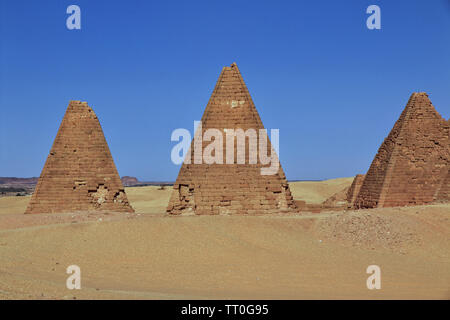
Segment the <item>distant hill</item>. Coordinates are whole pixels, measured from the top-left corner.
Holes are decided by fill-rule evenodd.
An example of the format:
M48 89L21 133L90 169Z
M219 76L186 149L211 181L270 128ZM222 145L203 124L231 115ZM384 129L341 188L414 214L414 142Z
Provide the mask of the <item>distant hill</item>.
M0 188L4 189L7 188L21 188L25 189L31 193L34 189L36 184L39 178L37 177L26 178L10 177L0 177ZM138 186L165 185L171 185L174 183L172 182L157 181L143 182L139 181L136 177L126 176L122 176L121 180L124 187Z
M124 187L128 187L145 186L150 186L173 185L173 182L159 181L148 181L144 182L140 181L135 177L127 176L123 176L121 179Z
M34 187L38 181L38 177L27 178L7 177L0 177L0 184L3 185L7 185L12 187L15 186L30 186Z
M135 177L127 176L123 176L121 179L123 186L127 187L129 186L138 185L140 184L139 180Z
M37 177L28 178L6 177L0 177L0 196L11 196L18 195L22 196L27 195L32 193L38 180Z
M35 185L36 185L39 178L37 177L26 178L10 177L0 177L0 186L5 187L11 187L24 188L28 189L30 188L34 189ZM173 185L174 182L160 181L139 181L136 177L128 176L122 176L121 180L124 187L140 186L165 185ZM289 182L306 181L322 181L320 180L289 180Z

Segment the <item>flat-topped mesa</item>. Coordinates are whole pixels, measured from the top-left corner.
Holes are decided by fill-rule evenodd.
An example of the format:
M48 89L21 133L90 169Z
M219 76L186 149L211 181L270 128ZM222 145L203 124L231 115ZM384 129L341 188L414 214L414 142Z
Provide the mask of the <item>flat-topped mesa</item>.
M129 203L98 119L93 110L88 106L87 102L75 101L70 102L34 192L25 213L56 213L86 211L134 212Z
M355 208L366 208L399 206L427 204L447 198L449 185L448 173L450 165L450 144L449 140L450 128L449 123L436 110L425 92L412 94L405 108L388 136L381 145L365 177L355 202Z
M245 138L245 163L236 161L237 153L237 140L234 136L234 163L228 164L226 160L226 135L234 130L241 129L245 132L251 128L257 132L264 127L237 66L234 62L230 67L223 68L201 120L201 131L196 132L196 136L203 136L208 129L215 129L223 134L223 163L196 163L194 154L195 146L204 153L211 142L203 140L195 144L196 140L192 140L190 152L185 159L190 159L190 164L184 162L174 185L172 194L166 211L171 214L251 214L274 213L294 209L295 205L281 165L276 168L274 174L262 175L260 170L269 166L261 163L257 147L262 136L257 137L258 141L253 147L247 138ZM257 162L250 164L249 159L250 153L254 156L257 151ZM272 155L272 146L267 138L267 155Z

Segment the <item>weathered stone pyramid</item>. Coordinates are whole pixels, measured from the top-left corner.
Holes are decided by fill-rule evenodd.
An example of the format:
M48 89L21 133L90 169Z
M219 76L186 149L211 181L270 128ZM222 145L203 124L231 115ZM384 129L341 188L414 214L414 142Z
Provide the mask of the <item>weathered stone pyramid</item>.
M195 149L194 139L186 158L190 157L190 164L184 162L181 168L172 193L167 209L169 214L257 214L278 212L295 208L292 195L280 164L274 175L261 175L261 168L266 166L262 164L258 157L257 163L249 164L249 156L259 152L255 147L251 147L249 142L246 138L245 163L237 163L236 156L237 139L234 137L234 164L226 164L226 150L224 137L223 150L223 164L217 164L195 163L194 149ZM240 128L245 131L249 129L259 130L264 128L262 123L238 68L235 63L230 66L223 68L201 120L202 130L197 130L196 135L203 136L206 130L216 128L225 136L228 130ZM203 152L211 142L202 141L199 147ZM271 154L272 147L268 138L267 154ZM262 139L258 138L258 143Z
M66 212L89 211L134 212L129 203L117 171L98 119L94 112L85 102L71 101L63 119L55 140L27 209L25 213L59 213Z
M350 187L347 192L346 197L346 199L349 204L353 204L355 201L359 192L361 187L364 180L365 175L359 174L357 174L354 178L354 179Z
M427 204L437 200L444 200L448 195L449 182L448 175L450 165L449 122L442 118L433 106L426 93L413 93L400 117L395 124L392 130L379 149L367 173L355 202L355 208L369 208Z

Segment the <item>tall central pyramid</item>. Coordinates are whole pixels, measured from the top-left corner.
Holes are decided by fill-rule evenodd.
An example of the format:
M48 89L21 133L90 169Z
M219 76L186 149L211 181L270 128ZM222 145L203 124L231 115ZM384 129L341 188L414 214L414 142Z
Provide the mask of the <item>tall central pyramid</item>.
M56 213L82 211L97 211L134 212L129 203L113 160L98 119L94 112L85 102L71 101L62 122L47 160L25 213Z
M259 156L256 163L250 164L249 158L250 152L260 152L249 147L250 144L246 138L245 163L240 165L237 161L227 165L225 160L220 164L195 163L194 151L195 147L193 139L190 151L186 157L190 157L190 164L184 162L174 185L173 191L166 211L171 214L249 214L272 213L295 208L291 192L280 164L275 174L267 175L261 175L261 168L268 166L261 163ZM209 129L218 129L223 135L223 157L226 157L225 137L227 130L241 129L245 131L249 129L259 130L264 128L247 88L236 64L223 68L201 120L201 136ZM202 151L212 142L202 141L200 146ZM266 154L271 154L272 147L268 138ZM236 137L234 142L235 160L237 142ZM200 129L195 133L200 135Z
M450 138L450 122L445 120L434 108L426 93L413 93L400 117L395 124L392 130L379 149L365 177L355 202L355 208L364 208L385 207L426 204L435 201L444 201L449 199Z

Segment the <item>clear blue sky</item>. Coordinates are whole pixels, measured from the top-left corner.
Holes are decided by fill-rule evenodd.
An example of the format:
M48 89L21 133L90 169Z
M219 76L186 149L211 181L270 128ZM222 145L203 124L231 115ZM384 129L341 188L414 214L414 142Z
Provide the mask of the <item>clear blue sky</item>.
M393 0L347 1L146 1L52 0L44 1L0 0L0 176L39 176L69 101L73 99L87 101L99 117L120 175L131 175L143 180L175 180L179 169L170 161L170 152L175 143L170 141L171 131L177 128L192 129L193 121L200 119L222 67L237 62L266 128L280 128L280 158L288 179L321 179L355 175L367 170L378 148L399 116L412 91L426 91L437 109L447 120L450 115L450 3L446 0L420 1ZM365 10L371 3L381 6L381 30L367 30ZM82 30L66 29L66 9L72 3L81 7Z

